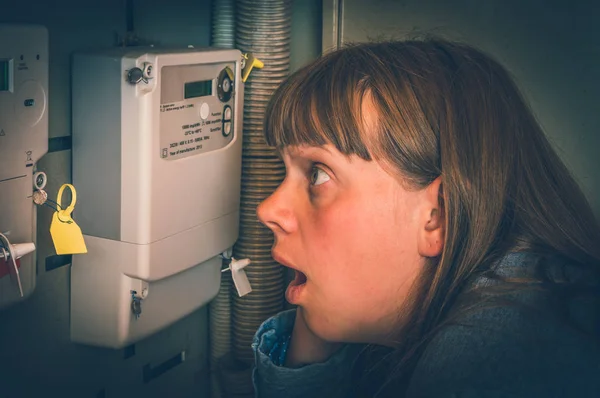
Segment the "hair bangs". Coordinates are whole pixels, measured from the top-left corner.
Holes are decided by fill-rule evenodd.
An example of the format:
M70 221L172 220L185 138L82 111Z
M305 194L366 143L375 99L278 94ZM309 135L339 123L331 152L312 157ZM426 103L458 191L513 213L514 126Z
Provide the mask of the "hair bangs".
M308 145L313 146L333 145L342 153L348 155L355 154L366 160L371 160L370 155L361 137L362 124L361 109L363 93L359 89L358 72L344 59L340 59L339 54L330 54L308 67L303 68L289 77L275 92L269 102L265 116L264 133L267 144L280 150L288 146Z

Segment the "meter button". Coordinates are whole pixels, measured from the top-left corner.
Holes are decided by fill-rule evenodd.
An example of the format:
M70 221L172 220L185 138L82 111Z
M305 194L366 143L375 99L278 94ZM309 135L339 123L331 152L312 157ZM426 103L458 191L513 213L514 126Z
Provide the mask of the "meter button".
M231 108L227 106L224 110L224 120L228 121L231 120L232 112Z
M225 122L223 125L223 135L227 137L228 136L230 135L231 131L231 122Z
M209 106L207 103L203 103L200 108L200 118L204 120L208 118L210 109L209 110Z

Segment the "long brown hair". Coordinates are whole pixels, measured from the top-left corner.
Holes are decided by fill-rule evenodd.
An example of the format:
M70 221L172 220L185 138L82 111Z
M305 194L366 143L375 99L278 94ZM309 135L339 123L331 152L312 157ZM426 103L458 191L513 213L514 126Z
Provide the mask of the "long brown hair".
M346 155L355 154L366 160L376 160L390 166L410 188L423 189L440 175L442 180L441 200L445 219L445 243L442 255L427 266L413 300L414 304L405 333L407 345L415 345L442 323L462 292L476 277L489 272L497 261L509 252L530 251L558 255L571 263L597 272L600 267L600 228L584 195L548 141L507 71L491 57L469 46L437 39L357 44L326 55L292 75L273 95L266 113L265 136L268 144L279 148L298 144L321 145L329 143ZM362 122L361 103L368 94L377 112L377 133L366 136Z

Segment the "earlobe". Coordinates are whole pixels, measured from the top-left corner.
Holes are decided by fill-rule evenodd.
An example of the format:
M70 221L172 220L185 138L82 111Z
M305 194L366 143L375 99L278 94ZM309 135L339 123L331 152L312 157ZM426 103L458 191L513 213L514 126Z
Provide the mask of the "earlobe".
M441 181L441 177L437 177L425 190L424 206L423 211L423 222L420 234L418 245L419 254L424 257L436 257L441 255L444 246L445 226L443 202L441 194L442 190Z

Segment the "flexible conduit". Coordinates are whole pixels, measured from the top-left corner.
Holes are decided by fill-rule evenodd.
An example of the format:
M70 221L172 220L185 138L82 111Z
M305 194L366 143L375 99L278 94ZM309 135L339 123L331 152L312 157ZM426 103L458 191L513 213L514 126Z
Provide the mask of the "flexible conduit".
M222 398L223 394L218 375L219 363L223 357L231 352L231 331L232 327L231 320L232 316L231 305L232 277L228 271L222 274L218 296L209 303L209 357L211 394L211 398ZM235 0L213 0L212 19L212 34L211 47L226 48L231 49L235 47Z
M254 360L251 348L252 339L260 323L284 309L284 285L285 275L283 267L272 259L270 251L273 241L272 233L258 221L256 214L257 205L273 192L285 177L285 167L272 148L266 146L263 136L263 120L267 104L272 94L289 74L292 0L238 0L237 5L236 30L236 47L243 52L250 52L264 63L264 69L254 69L245 83L240 228L239 238L234 247L234 257L239 258L249 258L253 261L246 269L253 290L251 294L241 298L233 294L233 353L237 360L250 365Z
M242 170L239 238L234 247L234 258L250 258L253 262L245 269L253 289L252 293L242 298L237 296L228 273L223 274L220 293L210 306L211 367L213 371L212 396L239 397L254 397L251 375L253 356L251 349L252 339L261 322L284 309L285 272L283 268L272 259L270 252L273 241L272 233L257 220L256 207L278 187L285 175L285 168L275 152L265 144L263 136L263 119L267 104L272 94L288 75L289 69L292 0L213 0L213 38L212 43L213 47L233 48L231 29L235 30L235 47L245 53L249 52L265 63L264 69L254 69L245 84L243 134ZM220 385L216 379L214 370L218 364ZM230 22L235 14L235 23Z
M235 47L235 0L213 0L212 17L212 35L211 46L219 48L228 48L230 49Z

